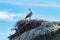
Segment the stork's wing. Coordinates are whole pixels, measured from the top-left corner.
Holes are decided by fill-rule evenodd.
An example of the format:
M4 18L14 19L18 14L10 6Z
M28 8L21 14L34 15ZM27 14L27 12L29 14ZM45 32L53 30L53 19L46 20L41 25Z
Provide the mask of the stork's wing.
M32 16L32 10L25 18L25 19Z

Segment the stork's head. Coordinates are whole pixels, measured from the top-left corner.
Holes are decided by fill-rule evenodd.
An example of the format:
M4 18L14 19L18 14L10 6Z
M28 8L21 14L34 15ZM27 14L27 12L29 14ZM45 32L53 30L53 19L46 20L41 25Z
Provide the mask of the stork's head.
M29 8L29 11L31 11L31 8Z

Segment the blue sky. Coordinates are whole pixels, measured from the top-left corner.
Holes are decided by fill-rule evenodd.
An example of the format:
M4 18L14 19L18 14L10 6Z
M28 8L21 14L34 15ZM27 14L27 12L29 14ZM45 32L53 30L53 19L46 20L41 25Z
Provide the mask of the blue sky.
M0 0L0 40L8 40L8 36L14 32L15 31L11 31L11 30L14 26L18 20L24 19L24 18L29 12L29 8L31 8L33 13L32 19L43 19L51 21L60 21L60 0Z

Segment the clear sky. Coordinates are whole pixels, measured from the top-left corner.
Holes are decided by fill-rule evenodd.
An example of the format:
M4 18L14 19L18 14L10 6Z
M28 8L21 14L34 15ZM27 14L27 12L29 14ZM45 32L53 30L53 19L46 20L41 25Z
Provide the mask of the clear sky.
M24 18L29 12L29 8L31 8L33 13L32 20L33 18L36 19L43 19L51 21L51 20L54 21L60 21L60 0L0 0L0 40L8 40L8 36L14 32L10 30L12 29L10 28L13 28L15 24L18 20L24 19Z

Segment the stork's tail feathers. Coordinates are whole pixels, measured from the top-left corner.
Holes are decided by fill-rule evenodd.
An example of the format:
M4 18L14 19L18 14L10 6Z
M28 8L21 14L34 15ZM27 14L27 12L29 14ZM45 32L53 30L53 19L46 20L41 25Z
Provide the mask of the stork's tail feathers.
M26 19L26 18L25 17L25 19Z

